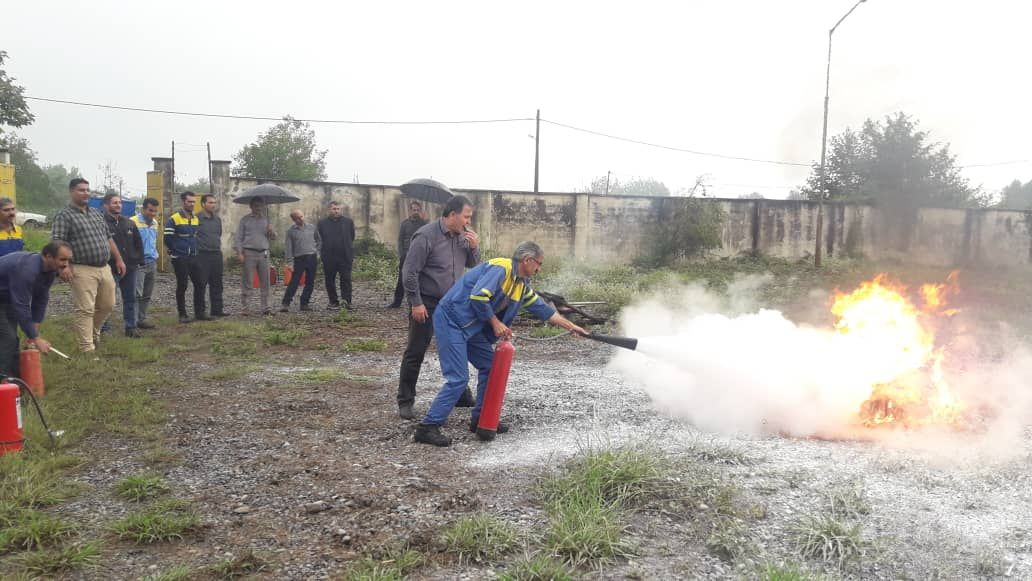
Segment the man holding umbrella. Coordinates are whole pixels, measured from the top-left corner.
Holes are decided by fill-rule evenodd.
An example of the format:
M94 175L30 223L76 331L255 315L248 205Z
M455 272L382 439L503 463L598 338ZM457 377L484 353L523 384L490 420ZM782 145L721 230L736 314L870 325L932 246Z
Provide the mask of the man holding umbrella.
M241 219L235 236L234 247L243 266L242 281L242 315L247 315L253 280L256 272L259 280L262 313L266 315L273 315L269 300L270 275L269 260L269 241L275 239L275 234L265 213L268 205L296 202L300 199L287 190L274 184L261 184L234 198L232 202L251 206L251 213Z

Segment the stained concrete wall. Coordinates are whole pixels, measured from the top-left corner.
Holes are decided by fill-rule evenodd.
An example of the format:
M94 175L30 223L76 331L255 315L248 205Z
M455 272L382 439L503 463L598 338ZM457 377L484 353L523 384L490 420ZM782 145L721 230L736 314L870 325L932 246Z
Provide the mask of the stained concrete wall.
M455 190L471 199L476 206L472 227L480 234L483 246L502 256L512 250L519 241L529 239L540 243L548 256L575 257L600 261L629 262L647 252L649 239L685 199L631 196L475 190ZM923 265L958 266L975 262L986 265L1032 265L1032 216L1025 211L925 208L902 209L846 204L825 204L825 255L901 260ZM752 254L799 260L813 255L816 239L817 204L808 201L707 199L703 203L719 204L725 216L720 235L721 247L712 254L725 257ZM280 237L290 225L289 210L300 207L311 222L325 216L327 203L333 199L344 204L346 213L355 221L359 236L370 236L395 248L399 224L406 216L406 200L398 186L262 180L276 182L300 196L301 202L271 209L270 216ZM253 179L229 177L223 164L214 173L215 188L225 225L224 249L231 250L236 225L249 209L231 200L259 182ZM430 219L440 217L441 205L424 204Z

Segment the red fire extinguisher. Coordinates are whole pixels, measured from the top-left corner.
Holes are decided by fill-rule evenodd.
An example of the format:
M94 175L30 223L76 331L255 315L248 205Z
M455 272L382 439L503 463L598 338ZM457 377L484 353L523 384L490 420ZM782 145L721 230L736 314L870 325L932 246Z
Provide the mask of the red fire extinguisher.
M56 444L55 438L61 432L53 432L48 425L32 391L26 383L20 379L11 377L5 378L0 377L0 456L10 452L21 451L25 441L23 429L21 406L21 395L27 395L34 406L41 422L48 435L52 449Z
M511 342L507 340L501 340L497 345L488 379L488 383L477 427L476 433L478 438L485 441L493 440L496 434L512 362L515 350Z
M35 396L42 397L45 393L45 388L41 365L40 352L37 348L29 348L21 351L19 355L19 369L20 376Z
M22 416L20 402L20 387L5 380L0 385L0 456L7 453L21 450L24 442Z

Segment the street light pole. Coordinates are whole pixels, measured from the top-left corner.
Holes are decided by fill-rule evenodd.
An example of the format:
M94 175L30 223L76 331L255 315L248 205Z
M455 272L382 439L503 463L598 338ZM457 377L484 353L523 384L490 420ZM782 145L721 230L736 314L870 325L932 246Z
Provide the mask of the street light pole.
M822 263L823 228L824 200L826 193L825 169L826 159L826 150L830 84L830 70L832 41L833 33L842 22L862 3L867 0L860 0L828 31L828 52L826 70L826 87L824 99L821 153L819 172L818 187L819 200L816 229L815 267L820 267Z

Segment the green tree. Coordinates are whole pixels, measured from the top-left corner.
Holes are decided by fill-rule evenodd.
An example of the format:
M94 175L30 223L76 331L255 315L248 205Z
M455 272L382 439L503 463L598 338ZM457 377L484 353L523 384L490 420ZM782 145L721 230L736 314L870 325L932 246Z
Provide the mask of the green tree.
M998 206L1002 208L1015 209L1028 209L1032 208L1032 179L1023 185L1020 180L1015 180L1000 191L1000 199Z
M174 186L176 192L191 191L199 195L209 193L210 189L208 178L202 177L195 180L191 184L186 184L176 181Z
M50 189L53 199L58 203L62 202L67 198L69 182L74 178L82 177L80 172L77 167L66 168L63 164L54 164L52 165L45 165L41 168L47 176L50 185Z
M664 183L653 178L636 178L623 183L619 179L608 176L600 176L592 181L586 192L599 195L630 195L653 196L671 196L670 191Z
M234 157L236 164L235 173L249 177L309 181L325 180L325 161L326 151L317 149L314 131L308 123L299 121L287 116L284 120L260 135L256 142L243 147Z
M6 125L12 127L18 128L30 125L34 121L34 117L30 111L24 99L24 88L14 83L16 79L8 76L3 69L4 62L8 55L5 51L0 50L0 126Z
M876 203L890 205L959 207L985 204L986 197L976 188L972 188L962 176L948 145L930 141L929 133L919 129L916 121L901 111L881 122L867 119L859 133L848 129L831 139L826 166L825 199ZM819 165L815 163L802 191L810 200L820 199Z

